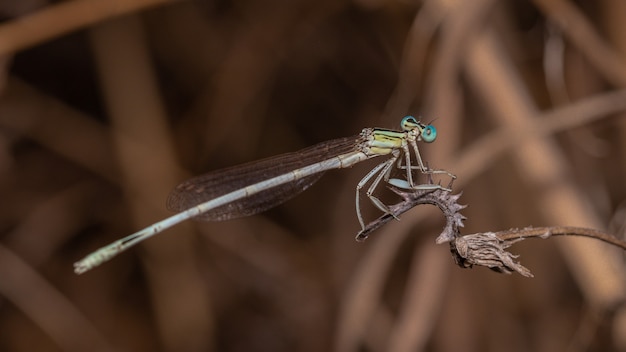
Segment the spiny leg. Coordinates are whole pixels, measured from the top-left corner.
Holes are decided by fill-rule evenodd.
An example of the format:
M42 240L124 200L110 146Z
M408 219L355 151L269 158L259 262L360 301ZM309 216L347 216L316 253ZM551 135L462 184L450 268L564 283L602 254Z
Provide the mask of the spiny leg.
M381 180L388 182L390 175L391 169L394 163L397 156L394 155L394 157L390 159L385 167L381 169L377 176L371 184L366 193L368 197L376 207L385 213L390 213L388 208L381 200L374 196L374 192L380 183Z
M441 190L449 192L452 190L442 186L438 184L431 183L414 185L412 186L405 180L394 178L388 181L389 184L396 187L409 190Z
M375 167L362 178L356 187L356 195L355 202L357 217L363 230L365 226L361 213L360 208L360 191L365 184L377 173L386 166L390 162L388 160L382 163L381 163Z
M371 195L382 178L388 179L390 170L399 156L395 153L392 158L378 165L365 175L357 185L356 190L356 198L355 200L357 216L363 231L365 229L365 225L363 219L360 208L360 191L369 181L374 175L377 175L372 184L368 189L367 194L370 199L375 206L385 213L389 213L388 208L377 198Z
M446 170L436 169L431 169L424 164L421 157L416 141L410 141L410 143L413 148L416 158L418 165L416 166L411 165L411 158L408 146L405 146L403 149L405 156L405 165L398 164L398 168L401 169L406 170L407 174L407 180L410 185L415 189L416 185L412 177L412 170L419 170L423 174L431 175L434 174L445 174L449 176L452 180L456 179L456 175L451 173ZM450 191L449 189L443 188L442 189Z
M414 185L413 177L412 172L413 167L411 165L411 158L409 149L407 144L404 144L402 148L402 153L403 151L405 161L405 165L403 167L401 164L401 159L403 158L399 158L399 164L398 168L401 169L406 169L406 178L408 182L410 185ZM421 164L421 159L417 159Z
M455 175L451 173L446 170L436 170L430 169L424 165L416 142L414 141L409 141L412 146L414 150L420 171L425 174L446 174L453 179L456 179L456 175ZM408 159L410 159L410 156L407 156Z

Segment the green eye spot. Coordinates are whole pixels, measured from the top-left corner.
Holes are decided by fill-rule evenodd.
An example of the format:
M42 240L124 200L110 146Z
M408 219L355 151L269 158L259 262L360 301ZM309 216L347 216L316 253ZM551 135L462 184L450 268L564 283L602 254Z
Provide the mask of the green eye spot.
M426 125L422 130L421 135L422 140L425 142L429 143L433 142L436 138L437 134L436 128L434 126L430 125Z
M403 131L409 131L415 128L419 125L418 121L412 116L411 115L403 117L400 124Z

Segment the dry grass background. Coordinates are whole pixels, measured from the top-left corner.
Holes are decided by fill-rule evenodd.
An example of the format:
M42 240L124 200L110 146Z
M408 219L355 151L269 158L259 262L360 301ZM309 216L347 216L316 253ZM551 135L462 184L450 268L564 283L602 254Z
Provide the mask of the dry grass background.
M59 2L5 0L0 3L0 205L0 350L9 351L591 351L626 350L625 271L622 252L591 239L529 240L512 248L536 276L532 279L497 274L482 268L463 270L454 266L447 247L433 245L444 218L432 207L419 207L377 232L365 243L355 243L354 186L372 164L330 172L309 190L288 203L261 215L222 223L191 222L180 225L85 275L75 276L71 264L93 250L169 215L163 208L168 191L188 176L297 149L328 139L352 135L368 126L394 128L407 112L434 122L439 132L438 141L421 149L430 165L457 173L456 192L463 190L467 233L536 225L564 225L597 228L624 237L626 186L626 3L620 0L582 1L555 0L515 1L477 0L240 1L82 0Z

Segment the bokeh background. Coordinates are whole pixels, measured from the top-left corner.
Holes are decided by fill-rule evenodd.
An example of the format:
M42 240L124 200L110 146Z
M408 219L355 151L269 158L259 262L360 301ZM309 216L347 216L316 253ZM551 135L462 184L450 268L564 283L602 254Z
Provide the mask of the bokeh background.
M623 237L626 211L626 2L619 0L581 1L559 0L511 1L483 0L271 0L267 1L77 0L72 1L3 0L0 7L0 347L4 351L626 351L625 271L623 252L591 239L563 238L525 241L510 248L535 275L533 279L495 273L485 268L463 269L455 267L447 246L433 244L445 220L435 207L419 206L373 234L364 244L353 241L359 227L354 210L354 186L377 162L329 172L305 193L264 214L226 222L186 222L81 276L74 275L71 264L97 248L168 216L164 201L172 187L193 175L302 148L325 140L357 134L364 127L396 128L403 115L412 114L438 127L438 141L420 148L429 165L457 173L454 192L463 192L460 202L467 205L465 234L530 226L568 225L595 228ZM365 205L368 220L381 215Z

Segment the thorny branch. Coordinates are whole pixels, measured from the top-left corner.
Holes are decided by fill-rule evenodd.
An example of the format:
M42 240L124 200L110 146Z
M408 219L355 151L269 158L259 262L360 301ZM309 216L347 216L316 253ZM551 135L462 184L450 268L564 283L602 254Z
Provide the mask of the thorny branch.
M436 239L436 243L440 244L446 242L450 242L450 249L456 264L464 268L470 268L474 265L485 266L497 272L509 274L516 272L526 277L534 277L530 271L515 260L518 256L506 251L508 247L527 238L538 238L545 239L555 236L579 236L588 237L603 241L626 250L626 242L604 232L586 228L557 226L551 227L531 227L520 229L512 229L496 232L488 232L465 235L460 235L460 228L464 226L463 221L467 218L459 212L467 206L456 203L462 194L453 194L447 189L425 190L408 190L390 186L389 188L397 194L402 197L402 201L389 207L390 212L369 223L356 237L356 241L364 241L368 237L369 233L414 207L421 204L429 204L437 206L443 213L446 219L446 224L442 232Z
M369 223L365 228L357 234L356 241L363 241L368 238L369 234L393 219L397 219L400 215L420 204L428 204L437 206L444 214L446 218L446 225L436 241L439 244L451 241L459 235L459 228L464 226L463 222L466 218L459 212L467 206L458 204L457 202L461 195L460 193L453 195L447 190L443 189L429 190L417 190L407 191L390 185L390 189L403 198L402 202L389 206L390 212Z

